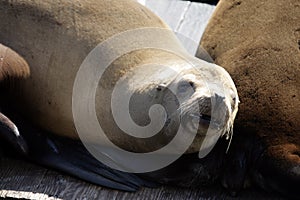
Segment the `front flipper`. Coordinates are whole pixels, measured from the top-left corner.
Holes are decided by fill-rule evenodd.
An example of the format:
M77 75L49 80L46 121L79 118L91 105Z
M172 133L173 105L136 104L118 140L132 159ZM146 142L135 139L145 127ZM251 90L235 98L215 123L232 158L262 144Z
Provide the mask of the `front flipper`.
M61 138L44 138L42 137L40 142L34 141L34 143L30 142L31 151L29 154L30 158L39 163L48 166L55 168L78 177L85 180L99 185L108 187L110 188L128 191L135 191L142 186L154 186L154 185L137 177L136 175L118 171L110 168L98 161L88 153L84 146L80 142Z
M137 191L141 186L151 187L155 187L157 184L141 179L136 175L115 170L108 167L97 160L87 151L80 141L70 139L52 135L36 129L18 117L15 117L14 120L20 129L29 147L27 156L28 160L32 161L39 164L56 169L79 178L91 183L110 188L126 191Z
M251 169L252 161L255 156L253 155L255 151L259 151L259 147L255 149L254 144L253 130L249 128L238 128L236 127L234 131L235 135L232 140L231 145L227 154L225 158L225 162L224 169L221 181L223 186L229 191L232 196L236 196L238 192L247 186L249 177L249 170Z
M289 198L294 199L299 199L300 193L300 154L299 137L295 133L294 137L294 141L288 141L280 140L281 144L273 145L268 145L261 154L257 160L253 174L254 181L261 187L266 190L271 192L276 191Z

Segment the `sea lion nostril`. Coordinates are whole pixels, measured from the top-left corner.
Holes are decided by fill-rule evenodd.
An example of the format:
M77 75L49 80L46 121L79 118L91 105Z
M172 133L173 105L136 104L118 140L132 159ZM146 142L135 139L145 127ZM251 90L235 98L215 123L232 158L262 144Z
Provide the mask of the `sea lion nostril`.
M193 81L189 81L190 86L194 89L195 89L194 86L194 82Z
M204 120L211 121L211 116L209 115L202 114L200 118Z
M222 103L224 101L225 97L221 95L217 94L215 94L215 99L217 103Z

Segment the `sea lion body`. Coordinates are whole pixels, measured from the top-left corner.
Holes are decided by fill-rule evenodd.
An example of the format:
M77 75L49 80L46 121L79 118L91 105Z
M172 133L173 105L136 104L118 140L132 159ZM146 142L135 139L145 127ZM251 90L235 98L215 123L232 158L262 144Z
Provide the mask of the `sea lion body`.
M71 109L72 99L72 90L76 74L83 60L94 47L109 37L127 30L139 28L147 26L164 28L166 26L160 20L138 3L122 1L96 1L78 2L78 3L66 1L61 2L57 5L51 1L18 1L11 5L5 1L1 4L1 17L10 20L1 20L1 42L14 49L18 49L18 51L27 61L32 68L30 79L26 83L21 82L28 85L22 87L22 95L26 102L31 102L28 105L32 115L41 120L39 124L49 126L49 130L63 134L69 137L76 137L75 132L75 128L72 124L72 113ZM99 22L99 23L94 20L105 20L105 23ZM101 12L97 12L95 8L99 9L104 8ZM132 23L125 23L130 20ZM44 94L37 97L37 94ZM48 113L46 117L43 113ZM62 115L58 117L58 112ZM61 120L65 120L62 124Z
M186 121L187 128L195 131L196 135L192 145L186 147L182 153L196 153L203 147L203 157L210 152L219 138L224 135L230 137L234 119L238 108L238 94L233 82L227 72L221 67L197 60L187 55L175 37L164 23L159 18L135 1L129 0L108 0L68 1L36 0L32 1L25 0L13 2L1 1L0 6L0 18L5 20L0 20L0 42L18 52L28 63L30 67L30 77L25 80L14 80L15 89L11 92L11 97L17 102L18 108L33 124L38 125L41 129L54 134L72 139L78 140L78 128L75 122L78 116L74 112L74 103L86 100L88 93L79 93L74 97L78 74L84 68L84 64L97 49L110 42L119 41L112 45L107 45L95 64L102 63L113 54L119 55L107 67L95 65L94 72L82 79L88 83L96 77L99 69L103 70L103 75L99 81L90 82L96 89L94 104L95 103L96 116L107 136L114 144L130 152L147 153L159 149L172 140L181 121ZM129 115L138 126L147 126L151 121L148 113L151 106L155 104L160 104L164 106L166 111L166 122L158 135L146 139L133 137L124 133L115 121L111 104L113 98L112 93L121 79L124 92L133 94L129 102ZM60 150L66 160L71 159L66 152L70 151L66 145L56 145L62 141L50 142L44 139L42 134L37 134L29 137L29 148L33 145L38 152L42 147L44 141L46 146L50 146L50 150L29 156L44 164L68 171L69 162L57 166L54 153ZM75 168L71 173L93 182L115 188L117 186L98 181L82 172L82 168ZM125 48L136 44L139 38L141 42L150 41L150 47L145 45L127 52ZM120 41L116 39L131 31L136 31L134 35ZM214 130L218 133L206 137L207 129ZM86 124L85 134L89 134L89 119ZM91 137L84 142L91 143L97 141ZM157 31L162 34L151 34L151 30ZM91 110L83 105L83 112ZM119 97L120 103L116 103L117 106L124 104ZM115 177L118 183L125 181ZM183 102L177 102L178 95ZM153 44L162 47L156 49ZM186 134L186 139L192 136ZM131 38L137 39L132 43ZM117 54L122 51L126 53ZM215 104L217 109L213 110ZM127 119L123 117L121 121ZM81 158L71 158L76 160Z
M201 44L212 56L218 64L228 70L236 83L241 101L235 127L235 136L232 144L240 149L239 159L230 159L239 162L242 158L245 165L233 164L241 169L228 174L226 181L227 187L238 189L240 178L233 178L237 171L250 171L258 184L265 188L278 191L288 196L299 197L300 171L300 159L299 155L300 147L300 92L300 58L299 49L300 33L299 28L300 14L298 1L276 1L266 0L262 1L250 0L238 1L224 0L219 3L202 39ZM235 145L239 143L244 145Z
M1 10L1 17L10 19L0 22L1 31L0 35L1 41L10 47L17 50L27 61L31 67L31 75L28 81L20 81L20 98L26 107L27 116L34 116L34 121L44 129L54 133L72 138L78 138L73 120L72 109L72 95L75 78L80 66L89 53L100 43L117 34L130 30L148 27L163 28L168 28L161 20L141 5L133 1L89 1L77 3L66 1L56 4L51 1L21 1L11 4L2 1ZM109 94L105 93L107 89L111 89L123 75L136 67L144 64L155 63L180 69L186 64L180 57L171 53L156 49L145 49L123 55L114 61L105 73L103 78L100 82L101 87L97 90L96 101L96 108L99 121L103 121L103 125L113 141L129 150L148 149L155 148L155 141L161 141L156 138L148 146L143 142L134 146L130 145L124 134L120 136L116 133L120 132L110 116L110 107L105 105L109 104ZM152 83L159 85L159 81L169 84L175 77L165 77L156 81L156 76L165 72L153 73L159 69L149 69L145 74L144 85ZM135 118L141 121L136 124L144 124L147 113L137 113ZM136 103L137 110L143 110L143 106L148 103L143 98L143 102ZM172 42L172 39L161 36L160 41ZM233 92L236 96L235 85L231 84ZM155 88L145 88L145 93ZM146 87L137 85L133 90L138 90L138 87ZM129 45L124 41L124 46Z
M27 63L18 53L7 47L0 44L0 81L1 85L0 88L0 97L5 96L5 94L2 94L4 90L5 80L10 77L12 77L20 79L24 79L29 76L30 72L29 67ZM1 146L7 145L10 151L16 151L22 154L28 153L28 149L27 145L22 136L21 136L17 127L7 116L0 112L0 140ZM0 98L1 106L4 99Z

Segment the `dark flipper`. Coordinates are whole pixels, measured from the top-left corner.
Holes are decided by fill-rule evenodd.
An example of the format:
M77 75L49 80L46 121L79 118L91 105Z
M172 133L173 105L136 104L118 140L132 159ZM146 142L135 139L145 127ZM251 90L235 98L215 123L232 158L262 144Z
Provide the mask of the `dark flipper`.
M224 169L222 177L222 185L230 192L232 196L236 196L238 192L242 190L243 188L247 186L249 177L249 170L252 168L255 151L259 151L259 147L255 149L254 144L254 137L252 133L255 131L249 128L245 129L235 127L234 131L235 135L233 138L227 156L226 154Z
M32 161L39 164L59 170L89 182L110 188L126 191L137 191L141 186L151 187L155 187L157 184L141 179L136 175L115 170L108 167L97 160L87 151L80 141L54 136L38 130L28 125L29 123L25 122L22 120L14 118L15 121L23 135L29 147L27 156L28 160Z
M0 138L2 145L8 146L8 148L13 148L12 150L19 152L17 153L26 154L28 150L28 149L27 145L22 136L20 135L18 130L14 123L4 115L1 112L0 115ZM10 150L12 149L7 149Z
M283 195L292 199L299 199L300 195L300 153L299 140L294 142L296 143L282 141L283 144L280 144L272 146L268 146L264 151L259 158L256 163L255 169L253 173L253 177L255 181L259 186L268 191L274 192L274 191L278 192Z
M98 161L88 153L84 146L78 141L74 141L66 139L51 138L41 137L38 142L37 140L29 142L30 147L29 158L41 164L55 168L80 178L98 185L105 186L110 188L128 191L135 191L142 186L151 186L153 185L139 178L135 175L114 170L110 168Z

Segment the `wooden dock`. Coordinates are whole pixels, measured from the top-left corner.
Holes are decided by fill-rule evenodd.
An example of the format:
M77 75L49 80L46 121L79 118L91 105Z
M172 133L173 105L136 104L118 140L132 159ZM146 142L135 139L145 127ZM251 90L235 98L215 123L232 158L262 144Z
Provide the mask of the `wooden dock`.
M181 41L189 53L195 55L202 35L208 22L210 17L215 9L215 6L207 4L201 3L197 3L188 1L170 0L137 0L139 1L163 19L172 29Z
M148 188L143 188L136 193L113 190L93 185L53 170L48 169L23 161L9 158L2 158L0 161L0 197L4 198L42 200L57 200L64 199L71 200L75 199L82 200L88 200L92 199L107 200L111 199L118 200L129 200L133 199L146 200L167 200L178 199L182 200L195 199L203 199L214 200L226 199L230 200L245 199L281 199L277 197L260 190L250 189L244 191L239 194L238 198L233 198L223 189L219 186L204 188L190 189L170 187Z

